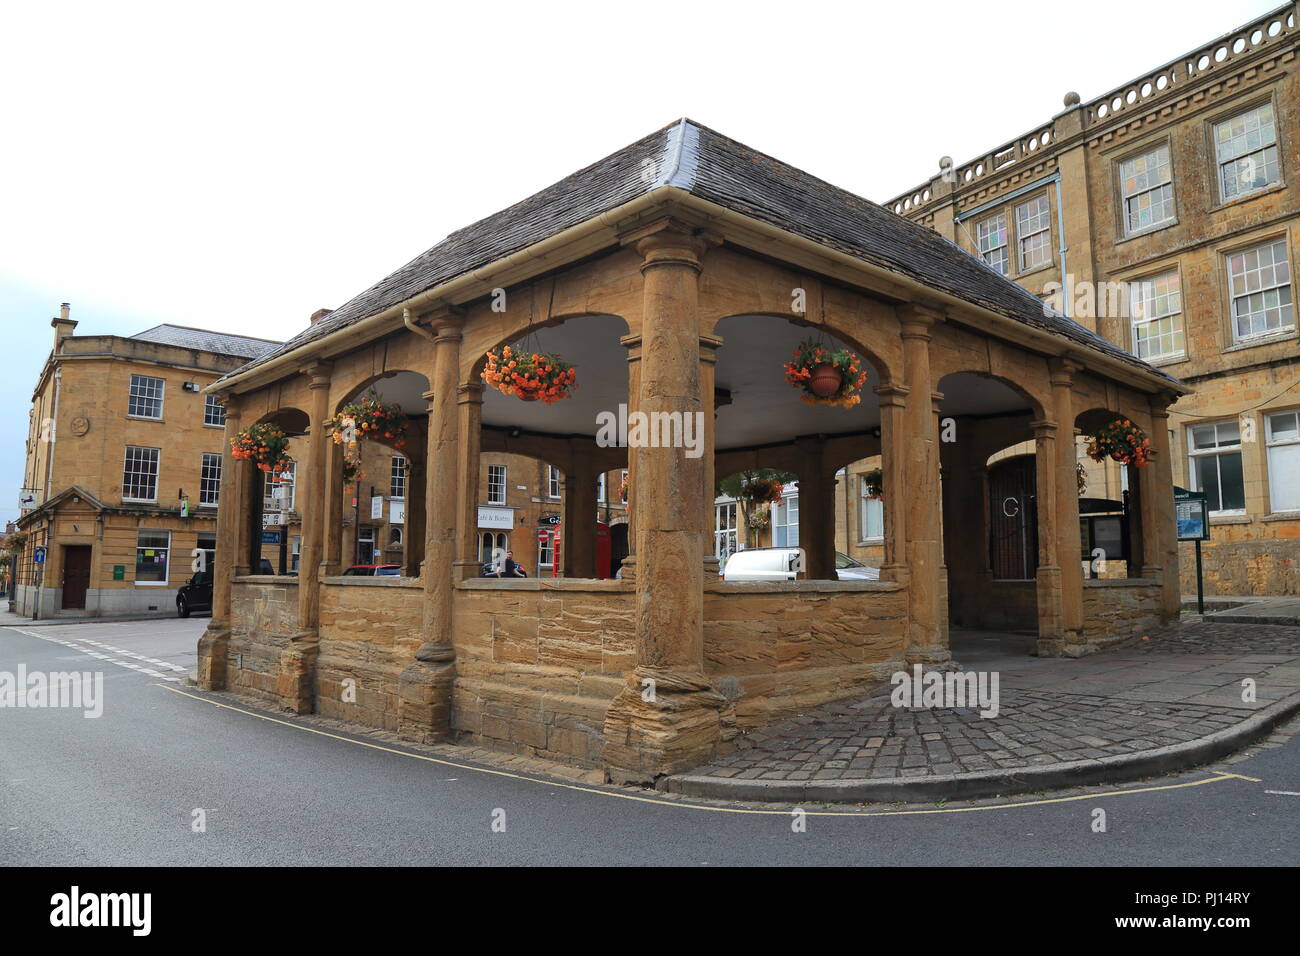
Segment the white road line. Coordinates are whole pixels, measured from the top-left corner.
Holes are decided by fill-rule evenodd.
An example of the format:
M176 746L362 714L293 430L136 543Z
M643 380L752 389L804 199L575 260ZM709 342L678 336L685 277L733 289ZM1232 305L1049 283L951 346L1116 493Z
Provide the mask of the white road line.
M44 641L57 644L94 658L169 682L180 683L182 679L161 672L153 668L143 666L135 661L119 659L111 655L92 650L74 642L16 627L12 630ZM159 665L177 671L185 672L185 668L165 661L160 661L87 639L79 639L81 642L114 651L145 662Z
M1300 796L1300 792L1271 790L1266 790L1265 793L1268 794L1279 795Z

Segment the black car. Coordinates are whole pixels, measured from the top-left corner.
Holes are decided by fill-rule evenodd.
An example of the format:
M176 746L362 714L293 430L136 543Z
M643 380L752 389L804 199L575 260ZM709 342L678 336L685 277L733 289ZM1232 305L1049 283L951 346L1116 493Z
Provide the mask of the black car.
M179 617L186 618L194 611L210 611L212 606L212 570L205 570L194 574L178 591L176 599L177 612Z

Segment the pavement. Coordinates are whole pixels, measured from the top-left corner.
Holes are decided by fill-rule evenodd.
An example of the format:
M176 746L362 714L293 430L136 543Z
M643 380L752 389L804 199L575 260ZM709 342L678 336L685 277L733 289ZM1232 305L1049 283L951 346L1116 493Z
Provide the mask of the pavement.
M1259 738L1300 709L1300 628L1223 623L1207 619L1155 629L1139 640L1079 660L1029 658L1033 637L953 630L952 652L962 669L998 675L998 712L976 706L895 707L889 683L740 736L733 749L704 767L660 781L669 792L731 800L909 801L1005 794L1092 783L1131 780L1210 762ZM1243 680L1253 680L1253 700L1244 693Z
M0 628L0 671L93 669L104 673L104 710L96 720L68 708L0 710L0 866L436 865L615 865L619 866L824 865L1180 865L1287 866L1300 859L1300 743L1295 720L1242 753L1207 767L1138 785L1077 787L1043 797L940 802L928 806L736 804L557 778L451 746L420 748L313 717L290 717L157 679L119 662L93 658L91 640L165 660L187 638L191 651L205 621L141 622L131 634L97 623L71 628ZM990 641L988 655L1004 652Z

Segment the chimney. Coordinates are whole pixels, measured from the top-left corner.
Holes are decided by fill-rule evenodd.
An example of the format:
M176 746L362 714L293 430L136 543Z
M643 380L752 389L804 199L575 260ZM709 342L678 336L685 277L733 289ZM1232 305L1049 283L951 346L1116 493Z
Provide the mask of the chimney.
M70 303L61 303L60 316L51 320L51 326L55 329L54 350L57 353L64 338L71 336L78 323L70 318Z
M310 316L309 324L313 325L332 313L334 309L319 309Z

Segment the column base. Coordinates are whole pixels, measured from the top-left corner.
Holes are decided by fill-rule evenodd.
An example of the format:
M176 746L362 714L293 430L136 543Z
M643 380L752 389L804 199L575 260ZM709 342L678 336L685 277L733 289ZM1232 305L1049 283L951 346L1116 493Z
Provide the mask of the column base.
M632 553L623 558L621 565L622 574L620 580L634 583L636 579L636 557Z
M1061 658L1079 658L1093 653L1098 650L1097 646L1087 642L1081 632L1075 631L1065 631L1061 636L1039 637L1036 646L1036 655L1040 657Z
M416 651L416 660L401 672L398 682L398 732L403 737L423 743L433 743L448 740L451 734L451 713L455 673L455 655L453 647L446 644L425 643Z
M453 563L453 577L456 581L481 577L481 572L482 564L476 560L458 560Z
M700 675L674 673L650 667L637 667L629 682L610 704L603 726L603 756L607 780L613 783L649 784L663 776L691 769L710 760L722 735L721 713L728 701Z
M208 624L198 643L198 670L197 682L200 689L207 691L223 691L227 684L227 657L231 630L228 621L213 618Z
M282 710L295 714L309 714L315 710L316 682L316 663L319 652L319 641L317 631L304 631L291 636L289 645L282 653L280 659L280 670L277 682L277 694Z

